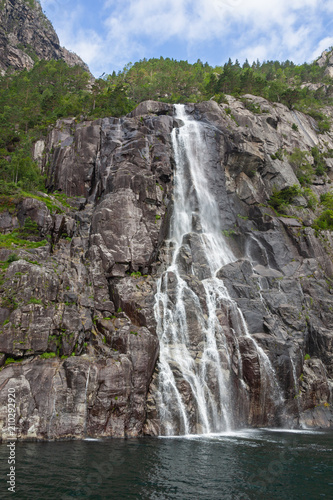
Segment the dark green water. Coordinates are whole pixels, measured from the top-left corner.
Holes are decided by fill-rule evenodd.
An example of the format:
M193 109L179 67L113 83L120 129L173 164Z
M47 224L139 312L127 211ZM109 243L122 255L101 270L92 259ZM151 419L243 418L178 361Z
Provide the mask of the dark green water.
M203 499L208 500L289 499L333 499L333 433L309 433L257 430L240 432L217 437L146 439L40 443L22 443L16 445L16 494L8 492L6 484L8 450L3 443L0 448L1 472L1 499L15 497L24 500L47 499L115 499L190 500Z

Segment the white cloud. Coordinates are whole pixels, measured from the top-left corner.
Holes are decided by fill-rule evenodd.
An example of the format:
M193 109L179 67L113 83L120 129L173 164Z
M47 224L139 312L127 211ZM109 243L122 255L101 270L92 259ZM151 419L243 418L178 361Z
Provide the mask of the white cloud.
M95 60L99 58L104 42L102 38L97 35L95 31L91 30L87 30L85 31L81 30L77 33L76 33L74 41L71 42L72 50L78 54L84 54L84 61L89 65L93 64ZM68 46L65 40L64 46ZM65 39L65 37L62 38Z
M287 53L290 58L293 52L300 52L300 57L308 55L304 49L304 42L311 34L316 24L316 10L320 4L320 0L269 0L204 0L176 0L166 1L162 0L152 6L150 0L124 0L105 22L108 29L108 39L111 41L118 38L122 40L123 53L130 57L132 41L144 37L154 44L159 45L175 37L192 44L192 52L194 43L201 43L215 39L227 42L229 39L240 48L237 39L237 30L242 34L242 29L249 34L252 39L265 38L264 45L252 44L258 51L257 57L266 57L273 58L276 53ZM246 40L240 51L246 52ZM131 53L135 56L135 45Z
M164 44L177 42L188 47L188 53L195 54L197 48L202 55L205 44L221 48L221 64L229 55L240 60L249 59L291 59L297 62L314 59L313 52L324 50L326 41L331 46L332 38L324 30L327 19L331 19L332 2L327 0L204 0L157 0L152 4L151 0L105 0L102 11L104 20L100 30L84 28L88 23L87 2L91 5L90 9L94 9L93 1L68 4L69 0L42 0L42 5L61 5L61 22L55 24L62 44L75 51L90 65L94 73L110 71L110 67L120 68L129 61L134 61L144 57L158 56L160 47ZM211 53L207 52L205 57L210 63ZM173 52L170 57L178 57Z

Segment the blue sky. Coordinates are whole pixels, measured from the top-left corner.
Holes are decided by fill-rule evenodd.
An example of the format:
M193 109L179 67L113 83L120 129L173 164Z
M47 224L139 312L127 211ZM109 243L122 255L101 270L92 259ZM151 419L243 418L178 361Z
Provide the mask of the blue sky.
M269 59L285 60L289 59L297 63L310 62L320 55L323 50L333 45L333 0L64 0L39 0L44 11L53 24L62 45L78 54L88 65L95 76L120 70L129 62L133 63L141 59L162 56L194 62L199 59L214 66L224 64L230 56L233 61L237 58L242 64L246 58L251 62L257 58L261 61Z

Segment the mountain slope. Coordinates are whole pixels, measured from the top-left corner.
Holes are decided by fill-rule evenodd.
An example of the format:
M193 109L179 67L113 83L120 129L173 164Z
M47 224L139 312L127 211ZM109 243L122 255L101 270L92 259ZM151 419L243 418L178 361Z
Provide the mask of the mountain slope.
M59 39L52 26L51 22L47 19L42 10L40 3L36 0L2 0L0 3L0 73L3 74L9 69L14 70L31 69L36 61L42 59L49 60L53 59L58 60L63 60L70 66L78 65L89 71L88 67L79 56L60 46Z

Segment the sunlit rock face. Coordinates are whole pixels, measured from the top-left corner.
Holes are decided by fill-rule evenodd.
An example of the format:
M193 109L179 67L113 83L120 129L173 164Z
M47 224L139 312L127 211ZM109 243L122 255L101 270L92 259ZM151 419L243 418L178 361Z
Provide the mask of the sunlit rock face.
M13 71L32 68L36 60L44 59L49 60L53 59L58 60L62 59L70 66L78 65L89 71L87 65L75 54L60 46L58 37L54 30L52 25L43 13L42 8L39 2L35 0L4 0L0 6L0 73L5 73L8 68Z
M266 204L273 190L299 183L287 156L297 147L305 151L316 145L333 149L329 134L317 135L312 118L256 97L247 96L261 107L262 113L253 114L239 101L230 97L228 105L211 102L185 106L183 118L168 104L145 102L123 119L105 118L90 122L60 121L36 151L50 191L58 190L68 201L57 210L57 198L24 199L0 215L1 233L34 221L35 239L46 240L45 246L31 250L14 250L18 260L12 260L2 274L0 317L0 363L5 364L0 373L2 438L9 438L5 425L7 388L15 387L18 402L17 431L19 438L47 439L213 432L243 426L331 426L331 392L333 372L332 328L333 301L331 292L332 264L332 240L329 232L318 238L311 227L312 213L300 196L298 208L290 207L289 217L279 217ZM183 190L181 197L177 142L191 125L200 128L190 160L196 162L196 185L189 164L185 162ZM327 183L312 186L317 195L329 190L332 173L328 158ZM1 262L14 254L11 248L0 250ZM163 381L175 384L177 390L163 391ZM286 152L281 158L271 158L281 148ZM175 343L167 336L173 331ZM298 131L290 128L297 121Z

